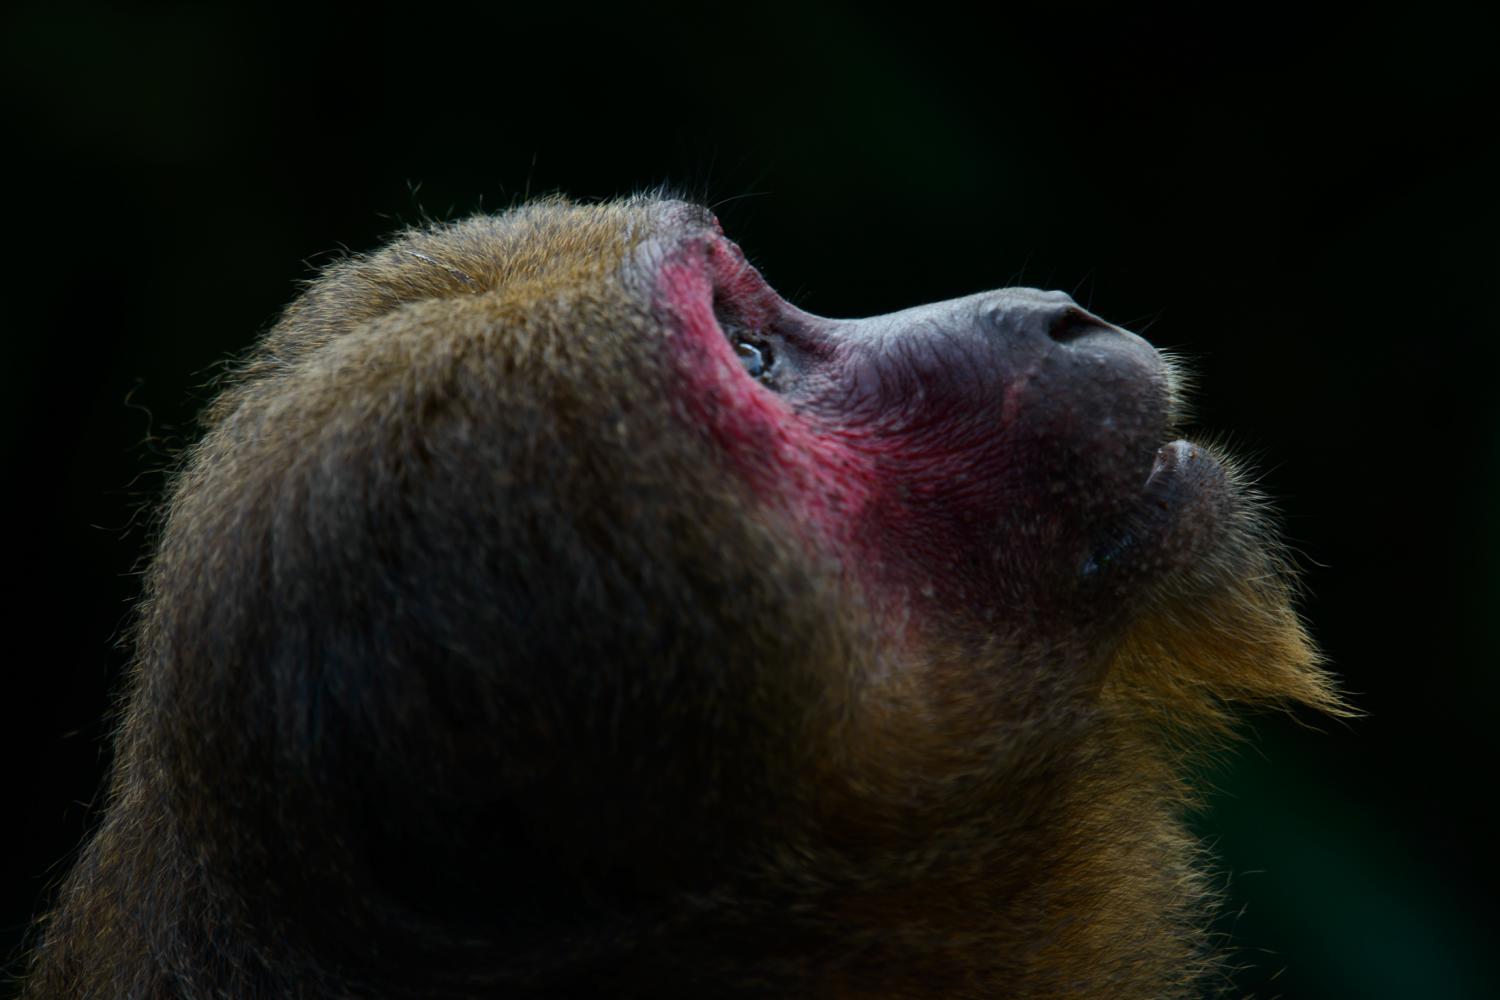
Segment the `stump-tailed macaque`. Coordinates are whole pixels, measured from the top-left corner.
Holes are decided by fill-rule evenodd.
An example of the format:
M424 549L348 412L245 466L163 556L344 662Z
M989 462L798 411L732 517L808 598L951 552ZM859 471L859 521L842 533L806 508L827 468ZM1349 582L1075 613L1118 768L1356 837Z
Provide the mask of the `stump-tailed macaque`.
M1176 437L1180 380L1155 349L1056 293L1014 287L854 322L815 317L782 300L700 206L643 197L599 206L553 200L405 234L383 250L328 267L228 379L171 485L141 606L107 807L43 925L28 978L30 997L1164 998L1198 994L1220 980L1206 918L1209 881L1181 822L1191 753L1228 731L1236 704L1340 704L1289 603L1288 573L1259 504L1224 457Z

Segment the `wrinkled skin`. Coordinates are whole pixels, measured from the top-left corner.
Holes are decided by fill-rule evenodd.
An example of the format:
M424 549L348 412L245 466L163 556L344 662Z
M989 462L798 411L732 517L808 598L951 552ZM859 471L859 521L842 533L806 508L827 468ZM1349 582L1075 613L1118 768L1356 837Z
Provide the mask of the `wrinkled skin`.
M1227 732L1233 702L1339 705L1289 605L1285 568L1233 466L1174 435L1175 376L1151 346L1055 293L1012 288L855 322L811 317L777 297L701 207L645 198L595 207L552 201L406 235L375 255L338 263L291 306L214 402L169 496L136 633L137 650L107 809L42 928L29 996L1169 997L1198 994L1218 981L1195 850L1180 828L1185 749Z

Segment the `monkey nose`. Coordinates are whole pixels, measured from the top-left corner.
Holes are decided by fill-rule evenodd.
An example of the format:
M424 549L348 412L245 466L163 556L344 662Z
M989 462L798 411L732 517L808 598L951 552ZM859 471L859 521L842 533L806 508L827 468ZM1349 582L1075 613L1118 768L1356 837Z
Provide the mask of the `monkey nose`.
M996 292L988 310L989 321L997 330L1019 334L1025 337L1043 337L1064 345L1090 333L1114 332L1118 329L1080 306L1067 293L1027 288L1008 288Z
M1069 298L1066 303L1048 307L1038 318L1038 322L1044 325L1047 336L1055 342L1064 344L1090 333L1104 331L1117 332L1117 328L1074 303Z

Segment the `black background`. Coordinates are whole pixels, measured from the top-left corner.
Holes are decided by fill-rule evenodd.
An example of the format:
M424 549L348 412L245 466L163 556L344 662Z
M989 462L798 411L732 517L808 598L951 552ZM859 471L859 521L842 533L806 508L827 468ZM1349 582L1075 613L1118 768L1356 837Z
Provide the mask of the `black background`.
M617 196L663 183L707 201L775 287L814 313L860 316L1015 282L1065 289L1098 312L1190 357L1199 375L1197 425L1255 463L1307 568L1306 616L1366 717L1348 724L1268 715L1216 769L1201 827L1219 855L1242 992L1260 997L1482 997L1492 985L1493 828L1496 632L1500 410L1494 403L1499 155L1493 34L1430 5L1340 20L1259 6L1189 14L995 8L961 17L931 3L888 15L857 4L582 8L381 4L279 11L262 4L133 8L101 4L17 3L0 16L8 143L3 418L10 649L3 666L4 828L13 835L0 886L0 948L10 949L86 827L105 754L101 718L127 653L116 644L137 589L148 506L222 359L246 347L317 265L343 249L368 250L399 225L504 207L532 193Z

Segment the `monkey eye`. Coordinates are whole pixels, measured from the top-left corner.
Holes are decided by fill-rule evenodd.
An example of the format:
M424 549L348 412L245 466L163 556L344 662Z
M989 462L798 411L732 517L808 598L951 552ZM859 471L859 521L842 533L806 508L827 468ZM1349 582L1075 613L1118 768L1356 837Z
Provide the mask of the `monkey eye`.
M714 314L721 330L747 374L768 387L775 388L773 384L777 366L777 360L770 346L755 325L746 322L731 300L716 293L714 301Z
M762 381L768 381L772 366L773 358L769 348L762 344L755 344L743 339L736 338L732 342L734 350L746 372L752 377Z

